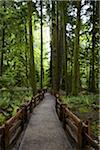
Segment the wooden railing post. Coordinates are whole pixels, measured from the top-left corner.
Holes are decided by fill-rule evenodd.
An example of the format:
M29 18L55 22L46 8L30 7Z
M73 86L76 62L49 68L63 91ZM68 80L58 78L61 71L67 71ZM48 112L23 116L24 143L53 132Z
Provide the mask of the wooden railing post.
M21 119L21 128L23 131L24 127L25 119L24 115L25 111L23 106L22 108L22 112Z
M64 120L63 119L63 104L61 104L60 107L60 121Z
M63 103L62 107L63 111L62 109L63 113L63 120L62 118L63 122L63 128L66 129L66 116L65 109L65 105Z
M87 126L87 131L86 131L89 136L90 136L90 121L88 119L85 123Z
M84 127L83 138L83 144L85 145L89 145L88 141L85 135L86 132L90 137L90 122L87 120L86 119L85 123L87 126L88 127Z
M80 150L82 149L83 142L82 133L83 128L81 120L78 124L78 136L77 134L78 142L78 146L77 144L78 150Z
M59 95L57 93L56 95L56 100L55 98L56 104L55 104L57 115L58 113L58 101L57 100L59 99Z
M42 91L42 98L41 101L44 97L44 93L46 92Z
M36 107L36 98L34 98L34 107Z
M41 93L39 93L38 98L38 105L40 103L41 97Z
M27 122L27 118L28 120L27 115L27 106L25 104L24 109L24 118L25 122Z
M56 99L56 104L55 105L57 114L58 114L58 110L57 112L58 109L56 108L58 107L57 102L57 97Z
M5 150L8 150L9 148L9 124L7 123L5 123L4 132L4 140L5 146Z
M32 113L33 107L32 106L33 104L31 99L30 104L30 113Z
M0 148L1 150L5 150L5 126L2 127L2 132L0 144L1 144Z

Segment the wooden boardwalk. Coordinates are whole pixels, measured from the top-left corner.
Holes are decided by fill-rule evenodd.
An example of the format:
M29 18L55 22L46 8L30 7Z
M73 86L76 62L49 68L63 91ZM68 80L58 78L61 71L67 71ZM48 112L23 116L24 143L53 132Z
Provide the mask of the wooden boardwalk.
M27 127L21 143L19 149L20 150L73 150L73 149L66 135L61 123L58 118L57 113L56 115L55 105L55 101L53 96L46 92L44 100L35 108L31 116L29 123Z

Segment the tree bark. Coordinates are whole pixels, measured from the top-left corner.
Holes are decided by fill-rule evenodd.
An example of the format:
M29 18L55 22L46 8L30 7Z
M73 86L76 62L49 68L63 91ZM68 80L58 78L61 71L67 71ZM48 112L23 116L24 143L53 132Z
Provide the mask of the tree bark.
M5 21L3 21L3 25L2 34L2 45L1 56L0 69L0 76L2 76L3 72L3 64L4 58L4 54L5 40ZM4 11L5 13L5 0L3 3Z
M26 63L26 72L27 84L28 82L28 67L27 64L28 66L27 53L28 45L27 36L27 32L26 21L25 23L25 57L26 61L25 59Z
M67 21L65 19L64 13L65 14L64 8L67 2L66 3L62 2L62 10L61 8L62 16L62 34L63 32L62 38L63 42L62 45L64 57L64 63L63 61L64 69L64 75L65 87L66 97L68 94L68 86L67 83L68 85L67 80L67 49L68 51L67 43L66 30L66 23Z
M79 41L80 26L80 19L81 5L81 0L77 0L77 14L76 27L76 31L75 36L76 34L75 38L75 42L74 55L74 61L73 72L73 76L72 91L73 96L74 95L78 95L79 89L79 44L80 46Z
M34 96L36 92L36 86L35 73L35 69L34 56L33 41L32 26L32 0L29 0L28 3L28 7L29 19L28 24L29 22L29 40L30 54L30 83L32 88L33 94Z
M91 53L92 55L90 59L90 80L89 78L90 82L90 88L89 86L90 90L89 88L90 92L95 92L96 91L95 84L95 71L94 67L95 59L95 43L96 41L95 42L96 38L95 24L95 20L96 22L95 15L96 15L95 12L95 1L92 1L93 12L92 21L93 26L92 31L92 52Z
M42 11L42 1L40 1L41 11L41 85L40 86L42 90L43 86L43 36L42 25L43 27L42 18L42 14L43 16Z
M55 9L56 11L55 6L55 1L52 1L52 86L54 91L57 91L57 85L58 87L57 82L57 31L56 22L56 18Z

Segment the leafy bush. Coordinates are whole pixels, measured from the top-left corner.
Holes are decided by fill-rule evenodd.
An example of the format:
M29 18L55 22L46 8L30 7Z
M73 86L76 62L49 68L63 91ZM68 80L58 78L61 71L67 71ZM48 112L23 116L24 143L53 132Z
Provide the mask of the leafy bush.
M66 103L72 106L80 105L81 107L81 105L84 106L90 106L94 103L96 103L96 99L100 98L99 97L98 95L83 95L79 96L76 96L78 97L72 96L66 96L68 97L64 96L61 96L62 100Z
M26 102L24 101L31 100L32 94L31 90L29 89L30 90L26 90L24 91L23 89L19 91L19 89L13 90L10 89L10 90L1 91L0 104L1 111L3 111L3 113L0 113L0 125L2 124L9 118L16 114L17 109L24 103Z
M2 114L0 114L0 125L2 125L5 121L6 119L4 115Z

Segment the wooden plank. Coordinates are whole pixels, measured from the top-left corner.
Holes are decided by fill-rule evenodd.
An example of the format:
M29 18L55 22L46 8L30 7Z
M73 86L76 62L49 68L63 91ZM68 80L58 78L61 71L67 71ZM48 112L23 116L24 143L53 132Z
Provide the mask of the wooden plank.
M77 145L79 150L82 149L83 143L83 138L82 134L83 130L82 122L80 121L78 124L78 134L77 132L78 145Z
M9 131L9 135L10 139L12 135L13 136L15 134L17 127L18 129L20 125L21 127L21 120L19 120L15 123L14 123L12 127L11 127Z
M76 127L73 121L72 121L68 118L66 118L66 123L71 127L72 131L76 133L77 136L78 130L77 125Z
M65 128L69 133L72 138L75 139L75 140L78 144L78 149L82 148L82 144L84 143L83 139L84 140L82 136L83 132L84 132L85 136L86 137L88 142L90 145L91 146L98 150L99 150L99 146L98 145L88 134L90 134L89 124L87 124L83 122L81 122L81 120L74 114L64 105L63 105L61 101L59 101L59 95L56 95L56 110L59 117L60 119L61 115L60 113L61 111L61 104L63 108L63 113L65 117L64 117L65 119L63 121L65 120L65 126L66 126ZM66 116L69 116L69 118L66 118Z
M59 101L58 97L57 100L58 105L61 105L62 103L63 102Z
M72 139L73 140L77 143L78 143L78 140L76 134L71 130L70 125L69 127L66 123L66 129L65 129L69 135Z
M9 145L11 145L20 133L22 131L20 126L16 131L14 135L12 137L9 142Z
M2 134L4 127L4 125L0 126L0 134Z
M6 122L9 126L10 128L11 124L13 124L14 123L16 119L20 117L22 113L22 109L20 109L16 114L16 115L12 117Z
M31 101L26 101L28 102L24 104L22 108L21 106L21 109L19 109L15 116L12 117L8 120L7 121L1 128L0 126L0 137L2 137L2 132L5 133L5 137L4 142L5 140L4 144L5 142L5 148L8 148L9 144L12 143L12 142L16 137L19 132L19 130L22 130L22 126L24 125L21 125L27 121L28 114L30 114L32 108L35 106L37 105L35 104L39 104L39 102L43 99L44 93L45 92L41 92L40 94L38 93L34 98L33 96ZM19 118L23 120L18 120ZM33 105L34 103L34 106Z
M5 123L4 134L5 147L5 149L8 149L9 145L9 124L7 123Z
M98 142L97 144L87 133L84 133L85 136L87 141L88 141L88 144L97 150L99 150L100 146L99 148Z
M65 112L66 114L67 112L67 114L71 119L72 117L72 119L75 123L77 127L78 125L81 120L74 114L67 108L64 106ZM63 107L63 106L62 105L62 107Z

